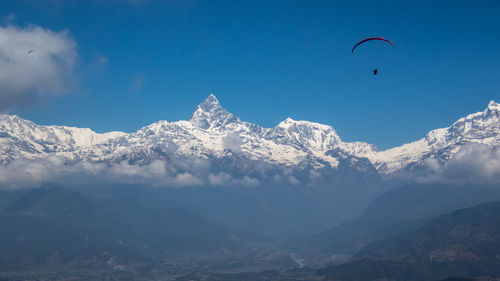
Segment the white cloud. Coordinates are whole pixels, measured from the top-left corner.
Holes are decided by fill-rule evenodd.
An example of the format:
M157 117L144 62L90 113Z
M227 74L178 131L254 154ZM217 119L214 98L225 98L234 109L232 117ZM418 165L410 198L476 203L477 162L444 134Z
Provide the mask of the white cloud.
M46 96L61 94L67 90L73 75L74 66L78 56L75 41L71 39L67 30L56 32L37 26L30 26L23 28L12 26L0 27L0 111L14 107L33 103Z
M309 186L319 184L324 184L324 173L320 170L294 170L289 167L282 167L278 169L260 169L261 165L257 165L258 169L249 169L253 172L244 174L231 173L229 169L222 169L215 163L202 159L172 158L152 161L148 163L137 163L126 161L119 162L97 163L82 161L69 163L62 158L55 156L39 159L18 159L6 165L0 165L0 188L12 188L35 187L48 182L59 182L64 184L96 182L106 182L140 184L161 187L208 186L255 186L266 183L279 185L285 184ZM440 182L451 183L500 184L500 146L491 146L479 144L464 145L448 162L440 162L435 159L426 159L424 169L417 175L411 173L411 179L415 179L419 182Z
M187 172L183 172L185 173L180 173L175 175L172 182L168 185L180 187L185 186L199 186L204 184L204 182L193 175Z
M96 182L105 182L139 184L161 187L176 187L209 185L216 186L255 186L261 184L257 179L246 176L236 178L227 173L214 174L207 171L205 162L193 161L182 161L168 162L164 160L156 160L144 165L133 164L126 161L111 164L95 163L84 161L69 163L57 156L51 156L46 158L36 159L18 159L6 165L0 165L0 188L25 188L36 187L48 182L57 182L65 184ZM182 168L187 165L191 167L189 171Z
M209 174L208 178L209 182L210 185L215 186L221 186L225 185L233 180L231 176L232 175L230 175L226 173L222 172L218 174Z
M314 181L315 180L321 178L321 173L318 173L320 172L314 170L310 170L309 173L309 179Z
M451 159L444 163L441 163L435 159L429 159L424 162L426 170L425 174L418 177L417 180L421 182L434 182L465 183L478 183L482 184L495 183L500 183L500 146L490 146L482 144L468 144L461 148Z
M300 183L300 182L297 178L292 175L291 174L288 178L288 182L294 185L299 185Z
M275 175L271 178L271 179L273 183L280 183L282 180L281 176L277 174Z
M238 135L234 133L229 133L231 134L228 134L222 139L224 147L231 150L232 152L237 154L241 154L242 152L241 145L242 147L243 142L242 138Z
M240 180L238 180L242 185L247 186L257 186L261 183L258 180L247 176L245 176Z
M256 186L260 184L260 182L256 179L252 178L248 176L244 176L241 178L235 178L229 174L224 172L220 172L222 173L214 174L210 173L208 176L208 183L213 186L227 186L231 185L244 186Z

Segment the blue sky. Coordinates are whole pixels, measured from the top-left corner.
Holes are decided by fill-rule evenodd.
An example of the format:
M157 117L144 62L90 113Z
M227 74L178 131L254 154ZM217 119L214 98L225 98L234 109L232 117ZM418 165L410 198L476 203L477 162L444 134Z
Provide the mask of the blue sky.
M196 106L211 93L215 94L225 108L247 121L271 128L287 117L332 125L344 141L367 141L383 149L419 139L429 130L447 125L467 114L483 110L490 100L500 101L500 1L201 1L108 0L98 1L49 1L21 0L0 2L2 25L23 28L33 24L56 32L67 30L69 38L75 42L78 56L70 86L63 95L52 96L9 111L37 123L89 127L99 132L118 130L129 132L159 120L175 121L188 118ZM357 41L368 36L384 36L394 42L394 48L380 42L368 42L351 55L350 50ZM375 78L371 72L375 66L381 71Z

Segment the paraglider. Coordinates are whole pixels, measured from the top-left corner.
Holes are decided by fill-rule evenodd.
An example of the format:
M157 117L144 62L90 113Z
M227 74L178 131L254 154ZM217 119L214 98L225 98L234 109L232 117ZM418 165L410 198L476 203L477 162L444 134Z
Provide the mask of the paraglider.
M380 37L369 37L371 38L367 38L360 41L353 47L351 52L353 53L356 48L360 45L368 41L377 40L384 41L394 46L394 44L390 41L384 38Z
M36 59L37 55L37 53L35 49L30 49L29 51L28 49L27 56L30 57L32 59Z
M376 40L382 41L386 42L392 46L394 46L394 44L390 41L382 37L368 37L370 38L366 38L360 41L354 45L351 51L351 53L354 53L354 50L360 45L366 42ZM375 68L373 71L373 75L377 75L378 73L378 69Z

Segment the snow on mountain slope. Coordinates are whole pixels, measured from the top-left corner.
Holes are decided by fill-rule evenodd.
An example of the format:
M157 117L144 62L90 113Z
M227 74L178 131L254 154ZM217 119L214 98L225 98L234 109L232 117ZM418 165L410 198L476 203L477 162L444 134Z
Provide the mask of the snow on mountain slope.
M241 123L238 117L229 112L221 107L216 97L212 94L210 94L205 101L198 105L196 109L193 113L189 121L193 126L204 130L208 130L213 129L215 130L223 128L232 124L237 124Z
M242 121L237 117L222 108L215 96L210 95L203 103L199 105L189 120L172 122L160 121L142 128L135 133L129 134L113 140L108 143L97 146L103 153L96 153L95 147L89 148L81 153L92 156L92 161L103 161L115 159L131 159L135 161L141 161L133 158L148 156L154 158L161 158L171 154L177 157L194 157L204 159L218 158L224 155L227 151L250 160L258 160L273 164L289 166L306 166L323 167L328 163L335 168L338 162L336 158L325 154L328 150L332 149L340 142L340 138L331 127L315 123L303 121L286 120L274 128L263 128L257 125Z
M186 159L214 160L219 159L238 159L239 163L246 161L258 161L273 165L303 169L309 168L316 169L327 167L336 168L341 163L348 163L348 167L361 171L369 171L375 167L380 174L393 174L423 162L426 158L435 158L446 162L464 145L470 143L478 143L490 145L500 145L500 105L491 101L486 110L460 119L449 127L431 131L421 140L383 151L378 151L374 145L362 142L343 142L333 128L326 125L305 121L298 121L288 118L273 128L264 128L258 125L245 122L223 108L215 96L211 95L198 106L189 120L172 122L160 121L144 127L133 133L112 132L104 134L99 134L87 129L57 126L40 126L16 116L0 115L0 162L6 164L20 158L42 158L55 155L69 162L82 161L104 163L121 163L125 161L133 165L147 164L159 159L163 160Z
M415 165L421 164L424 159L431 158L435 158L443 162L448 160L460 150L460 148L467 144L476 143L495 146L500 144L500 105L494 101L490 101L488 107L482 112L475 113L459 119L449 127L432 130L423 138L417 141L376 153L364 152L358 155L367 157L375 166L379 172L386 174L394 173L402 169Z
M59 126L42 126L14 115L0 115L0 163L7 163L18 158L26 158L43 157L51 153L74 151L105 142L113 138L125 135L125 133L119 132L111 132L102 134L96 133L87 128L82 128Z

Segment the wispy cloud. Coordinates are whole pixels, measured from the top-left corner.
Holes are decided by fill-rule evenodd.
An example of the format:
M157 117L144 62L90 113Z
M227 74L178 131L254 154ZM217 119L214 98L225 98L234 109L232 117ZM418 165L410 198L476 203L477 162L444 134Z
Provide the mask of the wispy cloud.
M4 17L3 19L4 23L8 25L13 24L16 20L17 18L15 14L11 13L10 14Z
M66 92L73 78L73 71L78 55L76 49L77 45L75 41L71 39L67 30L56 32L37 26L30 26L23 28L10 25L5 27L0 27L0 111L4 111L10 108L34 103L47 96L62 94Z

